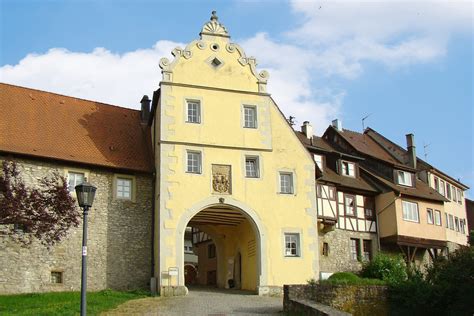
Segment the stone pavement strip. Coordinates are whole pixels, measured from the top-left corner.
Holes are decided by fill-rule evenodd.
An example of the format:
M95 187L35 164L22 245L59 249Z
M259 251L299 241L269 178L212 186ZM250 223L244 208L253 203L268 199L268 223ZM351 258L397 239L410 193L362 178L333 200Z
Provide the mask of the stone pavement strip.
M102 316L117 316L128 315L137 316L139 315L152 316L158 315L163 316L201 315L210 316L253 315L283 315L283 307L282 298L267 297L263 297L243 291L231 290L222 290L206 288L192 288L187 296L180 297L152 298L146 298L129 301L108 312L102 314Z

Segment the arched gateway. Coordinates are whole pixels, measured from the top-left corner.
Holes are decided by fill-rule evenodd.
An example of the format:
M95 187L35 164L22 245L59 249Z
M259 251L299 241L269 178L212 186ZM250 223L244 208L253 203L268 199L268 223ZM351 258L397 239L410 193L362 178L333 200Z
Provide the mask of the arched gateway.
M185 264L182 250L184 246L184 234L186 227L193 226L211 236L217 248L217 286L227 289L229 280L235 281L238 275L239 287L246 290L256 290L260 287L268 284L265 268L265 255L266 236L265 229L257 213L244 203L228 198L222 198L211 197L191 207L184 212L177 227L177 241L178 269ZM179 282L184 284L184 279ZM235 272L238 267L238 273Z
M168 285L185 287L183 246L187 226L192 226L209 234L215 242L218 267L215 272L209 271L209 279L221 287L228 287L231 279L234 286L257 291L262 294L281 290L283 284L305 283L309 278L319 278L315 182L315 164L266 90L268 75L266 71L257 72L255 59L247 56L239 45L231 42L227 30L213 13L210 21L203 26L199 38L183 48L173 49L174 61L165 58L160 61L163 77L153 99L153 141L156 163L156 195L154 247L154 279L162 290ZM283 56L289 60L299 56ZM176 288L167 288L168 292Z

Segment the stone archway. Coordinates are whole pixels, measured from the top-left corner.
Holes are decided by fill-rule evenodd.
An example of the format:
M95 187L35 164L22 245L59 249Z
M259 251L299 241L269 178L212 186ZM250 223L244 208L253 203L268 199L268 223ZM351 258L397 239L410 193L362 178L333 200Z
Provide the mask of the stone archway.
M189 223L198 224L205 228L207 233L212 237L215 242L217 250L217 258L221 271L218 276L218 285L221 287L228 287L227 281L231 276L230 271L234 272L234 262L230 262L230 258L234 259L244 246L241 242L234 250L229 247L231 236L224 234L232 231L228 229L222 229L218 224L220 212L226 212L228 216L224 216L219 220L228 224L227 226L236 226L244 229L246 224L251 229L254 237L253 244L251 240L246 240L247 255L249 249L254 252L254 281L249 281L249 275L243 275L250 270L248 269L249 257L242 257L243 261L239 262L240 265L247 265L243 272L239 276L241 279L240 286L245 287L253 286L252 290L258 291L261 287L267 285L266 260L265 252L266 238L265 229L256 212L245 204L241 202L228 197L224 198L212 197L198 203L186 210L179 220L176 231L177 262L180 269L184 269L184 262L182 252L184 241L184 232ZM179 276L179 285L184 285L184 277ZM233 254L229 252L235 250ZM243 268L239 265L239 269Z

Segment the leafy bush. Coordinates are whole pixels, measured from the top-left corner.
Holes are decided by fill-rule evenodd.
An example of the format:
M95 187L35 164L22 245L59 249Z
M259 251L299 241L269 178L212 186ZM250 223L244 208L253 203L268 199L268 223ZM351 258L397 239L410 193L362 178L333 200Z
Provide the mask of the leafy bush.
M366 278L373 278L382 280L388 283L398 283L403 281L407 279L407 275L406 266L405 262L401 255L398 256L390 255L382 253L378 253L372 261L365 262L361 271L361 275Z
M385 282L377 279L361 278L355 274L350 272L339 272L332 275L326 280L320 281L320 284L346 285L385 285Z
M440 257L428 268L425 276L416 270L409 274L407 280L396 284L392 284L390 292L390 298L392 305L392 315L404 315L408 314L421 315L472 315L474 308L474 247L462 247L448 256L448 258Z

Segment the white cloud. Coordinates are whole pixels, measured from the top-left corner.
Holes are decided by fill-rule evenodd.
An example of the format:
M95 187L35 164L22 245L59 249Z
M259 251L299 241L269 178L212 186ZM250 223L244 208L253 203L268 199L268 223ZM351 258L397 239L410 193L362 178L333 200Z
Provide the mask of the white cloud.
M181 44L168 41L159 41L150 49L140 49L123 54L115 54L103 48L97 48L89 53L72 52L65 49L54 48L43 54L29 54L16 65L7 65L0 68L0 77L2 81L23 86L49 91L76 97L114 104L131 108L140 108L139 102L143 94L150 94L158 88L161 75L158 64L161 57L169 56L172 49Z

